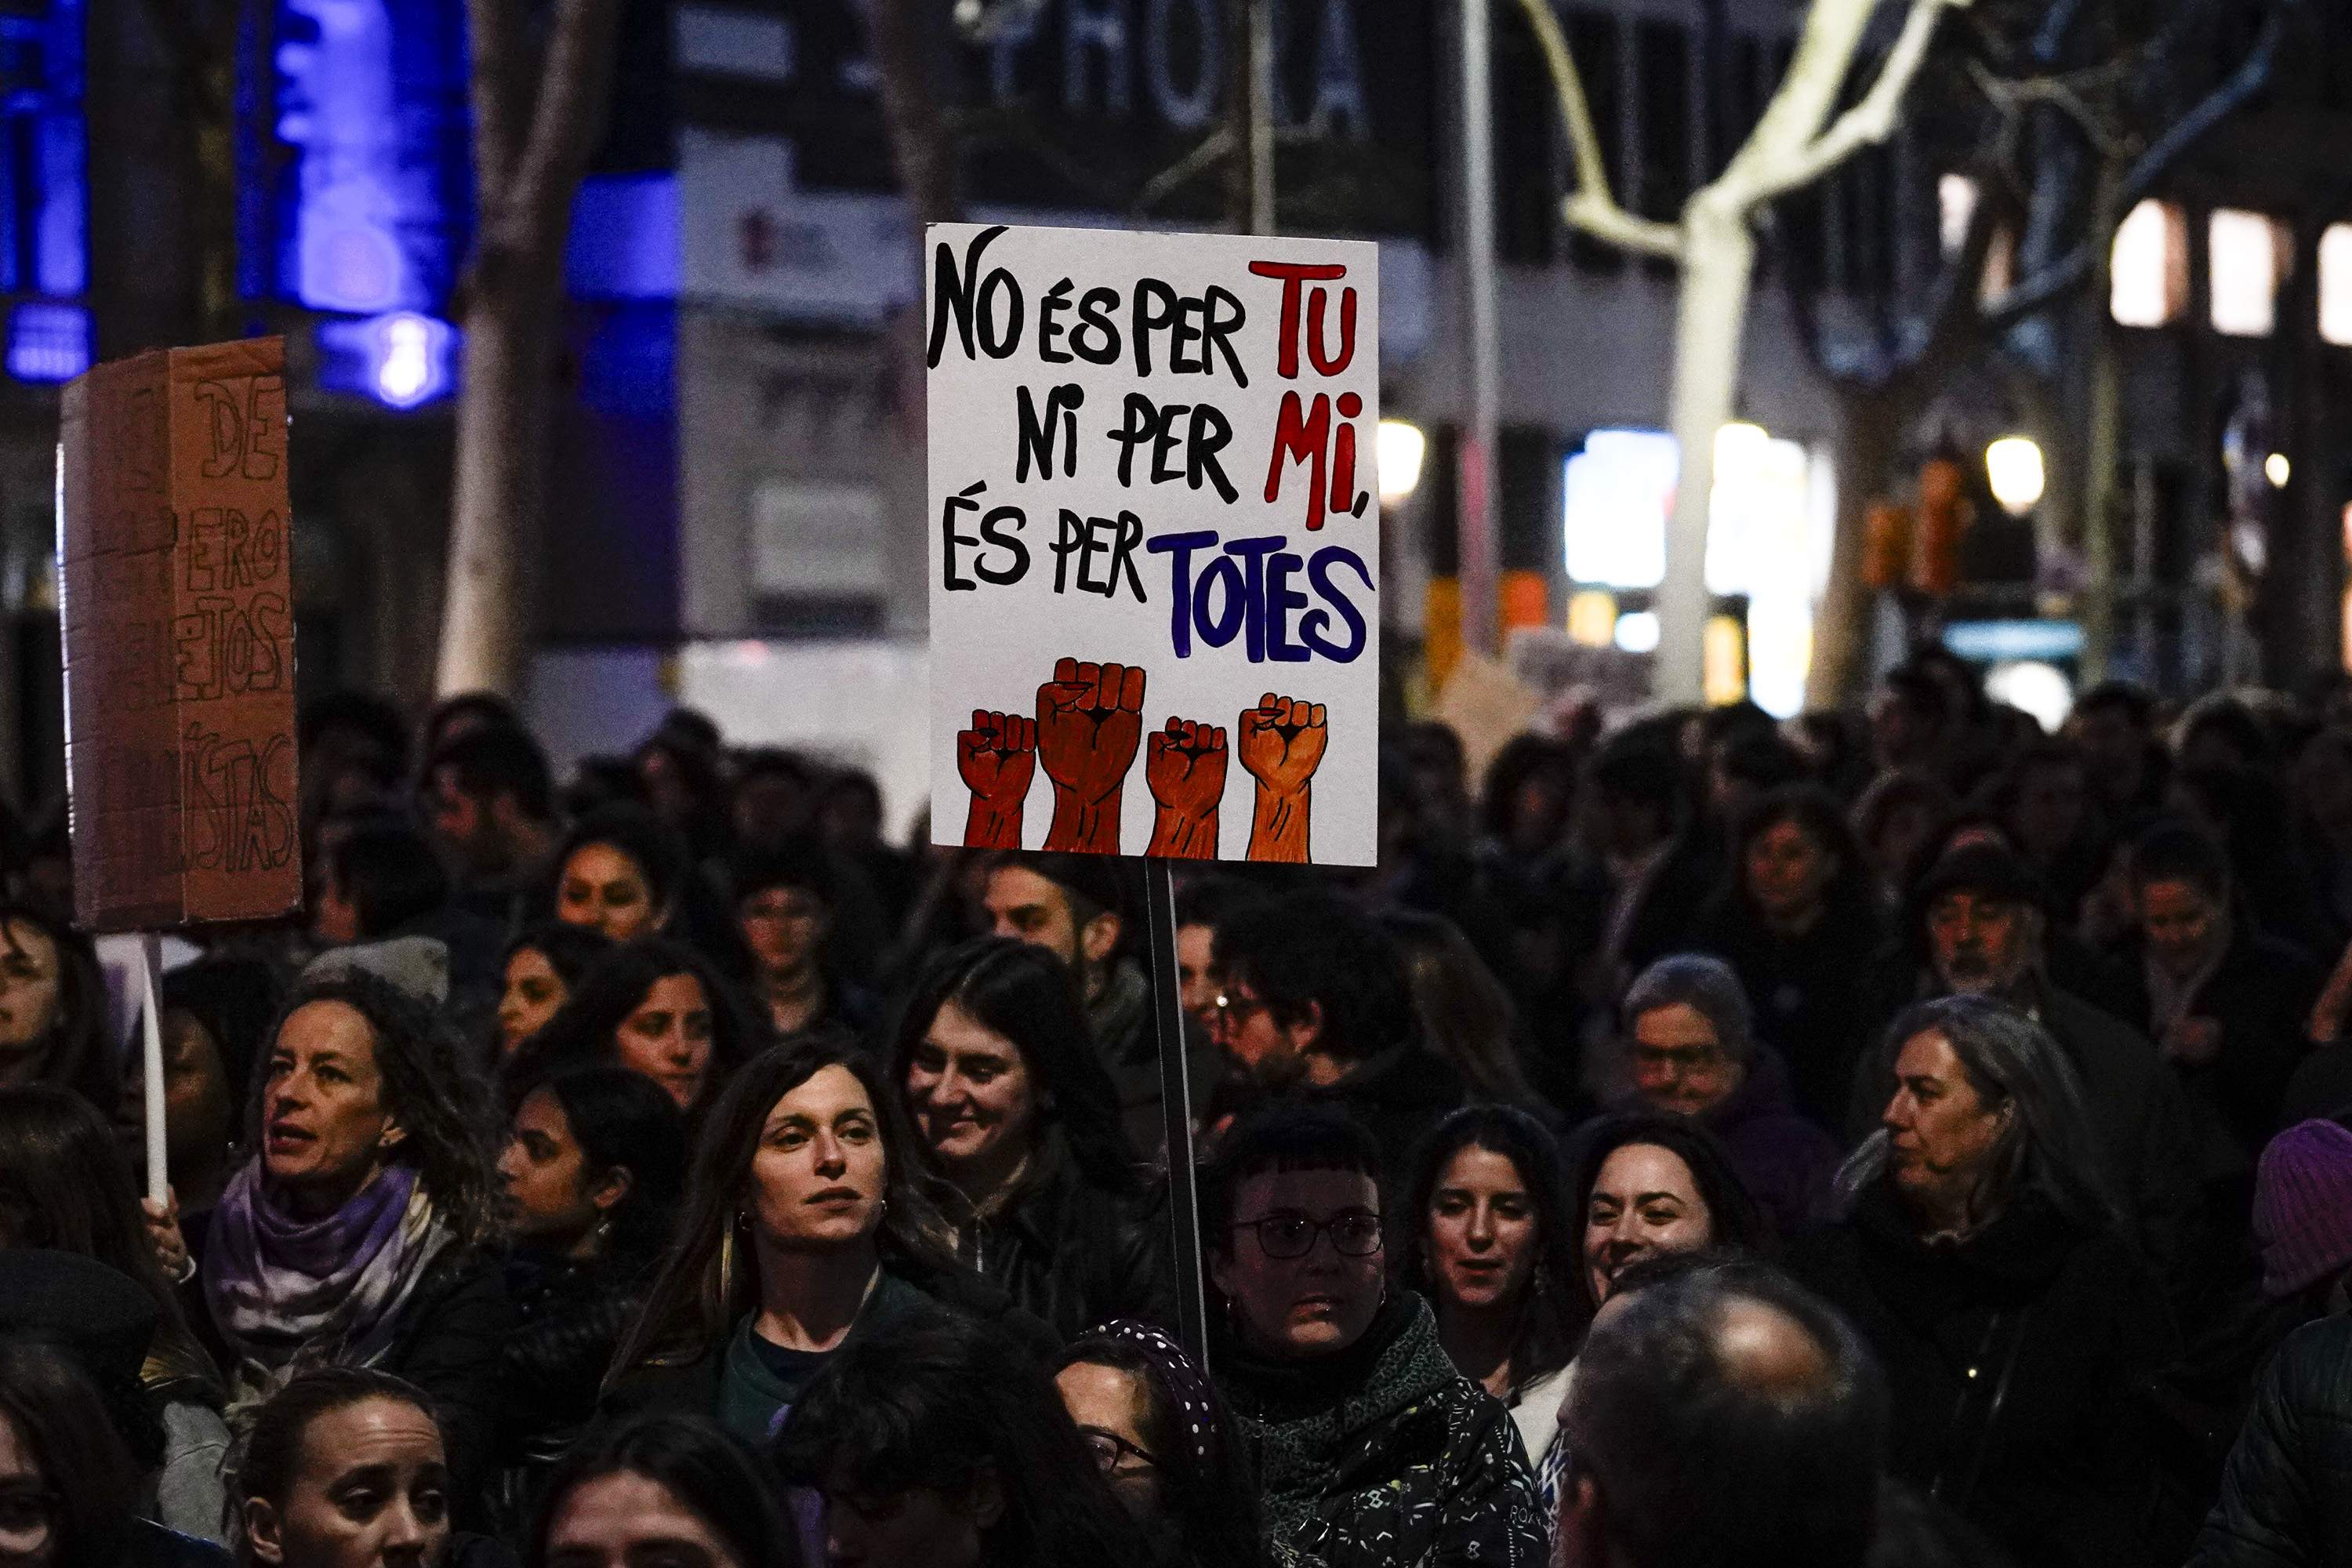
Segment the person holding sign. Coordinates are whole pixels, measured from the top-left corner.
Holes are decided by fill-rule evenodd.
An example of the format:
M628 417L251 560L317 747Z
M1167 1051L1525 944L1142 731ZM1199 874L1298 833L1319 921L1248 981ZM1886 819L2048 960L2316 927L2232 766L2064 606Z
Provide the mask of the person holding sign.
M917 986L899 1024L890 1069L921 1145L925 1165L952 1194L960 1254L1066 1337L1111 1318L1165 1316L1164 1265L1110 1082L1097 1058L1066 972L1042 948L1000 937L966 943L943 956Z
M464 1488L478 1482L494 1424L499 1345L512 1317L497 1259L485 1249L495 1230L498 1187L484 1132L470 1118L489 1100L455 1036L418 1001L364 972L298 988L273 1037L254 1110L257 1153L232 1179L197 1247L202 1300L237 1398L264 1397L306 1366L330 1361L382 1369L418 1382L444 1410L455 1470Z

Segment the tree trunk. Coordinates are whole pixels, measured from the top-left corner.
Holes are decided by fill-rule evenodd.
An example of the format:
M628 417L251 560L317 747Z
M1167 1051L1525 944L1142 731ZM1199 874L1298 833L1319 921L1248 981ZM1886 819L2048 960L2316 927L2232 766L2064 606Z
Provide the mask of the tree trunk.
M1836 460L1838 497L1829 576L1814 626L1812 660L1808 678L1807 705L1819 710L1839 708L1856 693L1867 673L1873 593L1863 578L1870 509L1885 489L1901 437L1907 398L1894 387L1853 390L1843 400Z
M521 266L509 258L508 266L480 265L465 321L465 359L456 424L456 472L437 688L444 696L471 690L518 691L533 617L528 597L527 557L539 542L552 387L551 365L562 295L560 270L552 266Z
M1744 213L1704 190L1686 206L1684 221L1686 242L1678 305L1671 417L1679 452L1679 475L1667 540L1664 577L1656 598L1661 637L1653 677L1653 694L1664 703L1696 703L1704 698L1704 635L1712 605L1705 576L1717 434L1733 416L1756 246Z

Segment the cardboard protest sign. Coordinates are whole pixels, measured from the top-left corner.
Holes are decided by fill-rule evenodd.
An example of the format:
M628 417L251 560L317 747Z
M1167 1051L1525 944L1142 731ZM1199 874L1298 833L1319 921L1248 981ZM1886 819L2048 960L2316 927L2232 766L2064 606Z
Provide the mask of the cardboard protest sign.
M272 338L148 353L97 367L65 389L59 458L58 533L71 833L79 922L100 932L278 916L302 898L298 831L287 418L280 340Z
M1369 865L1375 858L1379 603L1377 247L1366 242L937 224L927 231L933 837L941 844L1212 858Z

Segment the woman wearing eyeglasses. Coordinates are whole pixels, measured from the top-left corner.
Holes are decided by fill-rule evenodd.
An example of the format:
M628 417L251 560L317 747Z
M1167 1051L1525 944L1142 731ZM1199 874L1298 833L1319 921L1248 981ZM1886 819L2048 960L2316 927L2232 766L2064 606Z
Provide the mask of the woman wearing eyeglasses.
M1181 1562L1196 1568L1261 1568L1266 1563L1256 1495L1222 1401L1193 1359L1161 1330L1123 1319L1102 1326L1065 1350L1056 1363L1055 1384L1066 1406L1119 1501L1160 1540L1174 1542Z
M1236 1125L1203 1174L1201 1201L1208 1272L1226 1310L1210 1354L1260 1478L1269 1551L1318 1568L1360 1568L1433 1562L1539 1564L1548 1549L1532 1477L1506 1408L1452 1366L1432 1312L1420 1296L1385 1287L1377 1147L1364 1130L1331 1108L1277 1104Z

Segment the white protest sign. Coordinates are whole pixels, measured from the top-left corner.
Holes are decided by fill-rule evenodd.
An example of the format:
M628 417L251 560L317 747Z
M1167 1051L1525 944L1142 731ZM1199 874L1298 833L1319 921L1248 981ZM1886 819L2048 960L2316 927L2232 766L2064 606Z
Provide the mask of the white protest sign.
M1375 860L1379 629L1377 247L1356 241L936 224L927 230L932 832L941 845L1366 866Z

